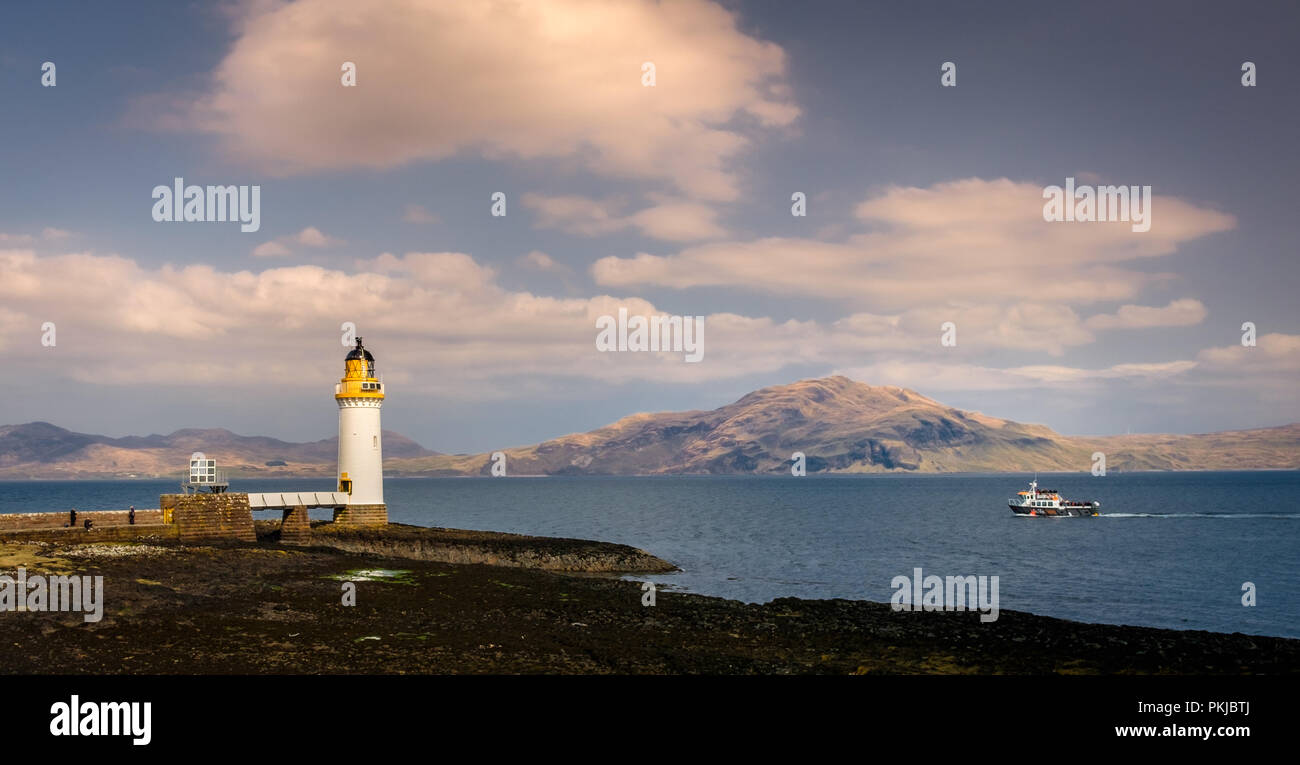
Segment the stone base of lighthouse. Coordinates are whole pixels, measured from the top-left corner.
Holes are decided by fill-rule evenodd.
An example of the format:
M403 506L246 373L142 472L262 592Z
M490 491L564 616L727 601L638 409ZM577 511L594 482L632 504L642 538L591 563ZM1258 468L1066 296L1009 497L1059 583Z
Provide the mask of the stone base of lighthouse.
M360 527L383 526L388 525L388 518L386 504L354 504L336 508L334 512L334 523L343 526L355 526Z

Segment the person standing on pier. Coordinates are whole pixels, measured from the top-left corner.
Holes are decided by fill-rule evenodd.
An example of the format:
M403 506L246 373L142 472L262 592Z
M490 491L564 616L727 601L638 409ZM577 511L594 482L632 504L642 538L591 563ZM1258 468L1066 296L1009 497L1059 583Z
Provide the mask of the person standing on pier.
M77 515L75 508L70 510L70 527L75 528L76 525Z
M128 520L129 525L134 525L135 521L135 509L133 505L129 507Z

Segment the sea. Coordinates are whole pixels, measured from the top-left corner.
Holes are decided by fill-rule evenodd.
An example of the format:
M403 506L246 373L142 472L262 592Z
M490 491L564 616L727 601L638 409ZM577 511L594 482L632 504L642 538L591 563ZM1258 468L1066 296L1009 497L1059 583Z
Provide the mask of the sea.
M997 576L999 607L1082 621L1300 638L1300 471L1039 474L1040 486L1059 490L1065 498L1100 500L1100 517L1032 518L1014 516L1005 502L1034 477L1028 474L906 474L755 476L389 478L384 483L390 521L419 525L594 539L633 545L678 565L682 572L629 578L655 581L656 587L755 602L784 597L890 602L897 576ZM177 492L178 481L122 480L114 481L0 481L0 513L157 507L159 494ZM317 479L235 479L231 491L333 490L331 478ZM329 509L312 515L329 519Z

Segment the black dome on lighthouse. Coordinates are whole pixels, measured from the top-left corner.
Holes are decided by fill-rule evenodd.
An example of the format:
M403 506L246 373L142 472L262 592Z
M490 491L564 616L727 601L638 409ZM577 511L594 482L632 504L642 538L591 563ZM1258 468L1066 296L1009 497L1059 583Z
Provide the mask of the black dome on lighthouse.
M372 354L363 347L361 336L356 338L356 347L348 353L344 360L358 360L363 359L369 362L373 362L374 358Z

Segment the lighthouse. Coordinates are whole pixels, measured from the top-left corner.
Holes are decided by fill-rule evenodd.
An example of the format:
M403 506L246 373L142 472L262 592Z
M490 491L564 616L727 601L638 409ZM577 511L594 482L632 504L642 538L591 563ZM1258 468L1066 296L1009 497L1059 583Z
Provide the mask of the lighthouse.
M307 544L312 536L308 509L333 508L335 525L347 527L385 527L389 523L383 493L381 409L385 396L382 383L376 375L374 357L365 349L360 336L345 358L345 373L334 389L339 415L337 492L304 491L300 492L229 493L223 471L216 470L214 461L196 451L190 458L190 480L184 484L185 494L160 495L163 523L175 524L181 541L197 541L213 539L237 539L248 542L257 542L252 513L255 509L284 511L279 540L287 544ZM189 494L190 488L208 488L211 493Z
M338 491L349 495L348 506L362 505L383 507L382 436L380 413L385 396L382 382L376 377L374 356L362 345L362 337L357 337L355 347L346 355L344 376L336 386L335 398L339 408L338 463Z

